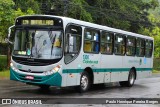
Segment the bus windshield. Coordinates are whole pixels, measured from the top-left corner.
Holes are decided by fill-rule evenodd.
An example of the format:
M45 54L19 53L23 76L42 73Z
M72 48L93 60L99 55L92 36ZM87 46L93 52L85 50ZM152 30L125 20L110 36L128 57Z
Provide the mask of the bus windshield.
M63 32L59 30L60 31L54 30L46 30L34 29L26 30L20 29L15 31L15 38L13 54L14 56L27 57L38 59L57 59L62 57L62 38Z

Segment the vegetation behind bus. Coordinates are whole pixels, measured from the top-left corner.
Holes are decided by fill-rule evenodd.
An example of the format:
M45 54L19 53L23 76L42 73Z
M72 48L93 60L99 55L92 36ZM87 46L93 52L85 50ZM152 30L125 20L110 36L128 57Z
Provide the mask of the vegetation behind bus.
M77 19L91 22L111 27L129 31L146 35L153 37L155 39L154 46L155 47L154 52L154 57L159 58L160 56L160 15L158 14L160 11L159 7L160 8L159 4L160 0L138 0L134 1L126 0L121 1L119 0L92 0L94 1L86 0L53 0L29 0L25 1L19 0L0 0L0 33L0 42L4 43L4 39L6 36L8 32L8 27L14 24L14 22L15 18L22 15L39 14L44 14L57 15L71 17Z
M5 55L0 55L0 71L2 71L6 69L7 69L7 56Z
M87 0L54 0L44 0L46 1L32 0L23 1L21 0L1 0L0 3L0 23L1 21L0 30L0 42L3 42L5 37L6 37L8 29L8 27L14 24L14 19L19 16L23 15L32 14L44 14L57 15L71 17L77 19L91 22L116 28L129 31L146 35L150 36L155 38L155 57L160 57L160 16L158 13L160 12L159 5L160 0L138 0L134 1L126 0L121 1L117 0L95 0L91 1Z

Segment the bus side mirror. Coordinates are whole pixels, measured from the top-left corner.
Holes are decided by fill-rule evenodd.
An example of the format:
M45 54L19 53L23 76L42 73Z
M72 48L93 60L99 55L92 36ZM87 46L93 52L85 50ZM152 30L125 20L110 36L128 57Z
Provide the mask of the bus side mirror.
M5 42L10 44L13 45L15 43L11 42L8 38L5 38Z
M5 39L5 42L10 44L13 45L14 43L10 41L10 38L12 38L13 30L11 29L13 29L15 25L13 25L9 27L8 30L8 35Z

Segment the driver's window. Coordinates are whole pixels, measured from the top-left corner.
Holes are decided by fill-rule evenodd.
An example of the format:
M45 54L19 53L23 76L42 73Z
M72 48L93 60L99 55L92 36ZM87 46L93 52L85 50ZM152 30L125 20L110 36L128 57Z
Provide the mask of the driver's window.
M73 25L69 25L69 27L68 25L66 29L65 42L65 63L68 63L75 59L77 57L81 47L81 42L82 32L82 28L79 26Z

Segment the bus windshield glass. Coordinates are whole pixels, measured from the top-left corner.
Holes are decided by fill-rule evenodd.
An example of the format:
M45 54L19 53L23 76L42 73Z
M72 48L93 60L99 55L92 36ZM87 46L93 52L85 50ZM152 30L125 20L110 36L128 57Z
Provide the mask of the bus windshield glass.
M20 29L22 30L16 30L15 34L15 38L13 54L14 56L27 57L38 59L57 59L62 57L62 38L63 32L59 30L42 30L38 29L24 30Z

